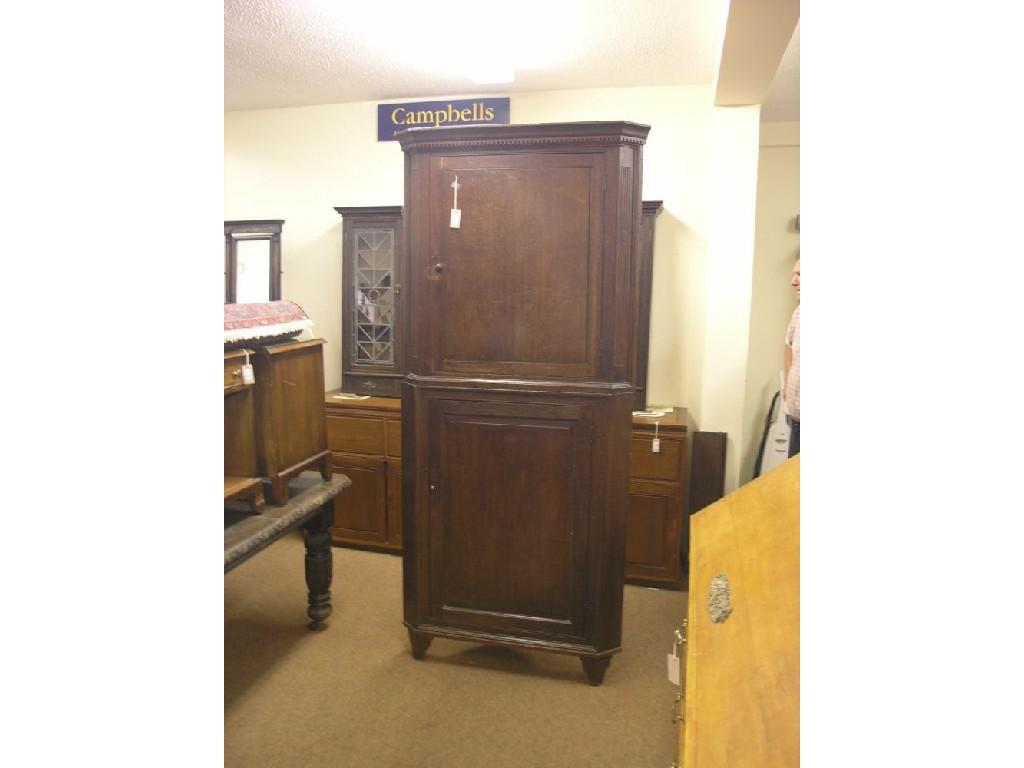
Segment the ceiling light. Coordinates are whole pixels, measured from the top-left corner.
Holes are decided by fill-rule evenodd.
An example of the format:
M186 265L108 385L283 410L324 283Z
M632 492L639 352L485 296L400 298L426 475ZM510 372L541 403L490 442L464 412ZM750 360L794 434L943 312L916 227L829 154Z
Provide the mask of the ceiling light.
M331 14L347 35L359 40L380 58L435 74L465 78L477 84L512 83L516 71L546 68L566 61L581 44L581 26L578 21L583 11L582 0L518 0L514 14L503 17L500 25L494 25L489 8L507 9L507 5L487 0L446 0L443 12L421 0L392 0L388 3L362 3L341 8L327 0L319 0L322 10ZM544 18L544 25L536 24L537 18Z

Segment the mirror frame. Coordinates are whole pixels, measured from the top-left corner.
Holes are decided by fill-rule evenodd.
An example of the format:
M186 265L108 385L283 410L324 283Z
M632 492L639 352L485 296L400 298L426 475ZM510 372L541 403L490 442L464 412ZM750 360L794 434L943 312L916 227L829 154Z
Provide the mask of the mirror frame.
M269 291L269 301L281 300L281 236L284 220L235 220L224 222L225 246L225 304L236 303L237 289L237 240L268 240L270 244Z

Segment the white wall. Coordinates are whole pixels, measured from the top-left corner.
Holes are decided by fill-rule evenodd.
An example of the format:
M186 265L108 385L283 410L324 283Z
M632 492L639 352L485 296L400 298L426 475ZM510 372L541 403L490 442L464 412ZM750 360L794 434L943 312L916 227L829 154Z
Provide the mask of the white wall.
M757 108L715 110L709 85L544 92L511 95L511 120L516 123L627 119L652 126L644 157L643 198L665 201L656 227L649 378L649 403L689 407L700 429L730 432L730 443L741 439L752 256L739 253L753 238L733 238L717 249L715 269L709 269L709 229L714 215L721 236L752 225L756 163L749 160L758 143L748 118ZM225 113L225 219L284 218L282 296L303 306L315 324L315 333L327 340L325 370L328 389L341 386L341 220L333 206L400 205L403 200L403 158L398 142L376 142L376 102ZM727 491L737 486L736 459L727 477ZM708 346L709 313L714 323L713 347ZM715 362L726 347L732 364Z
M745 439L743 419L751 296L756 195L757 143L759 125L759 107L716 107L713 116L709 201L711 208L707 278L704 284L706 327L700 405L702 430L727 432L725 485L727 493L738 486L741 447Z
M743 442L740 481L745 482L751 478L768 406L779 385L779 373L784 365L783 336L796 302L790 283L793 261L799 247L799 235L794 229L793 220L800 210L800 167L799 122L762 123L758 172L755 248L746 389L743 418L745 438Z

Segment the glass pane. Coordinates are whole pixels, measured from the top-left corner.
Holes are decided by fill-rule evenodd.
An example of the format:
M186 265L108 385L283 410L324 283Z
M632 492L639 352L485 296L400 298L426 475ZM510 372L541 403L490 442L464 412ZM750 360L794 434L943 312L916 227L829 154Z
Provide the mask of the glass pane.
M236 287L236 302L241 303L270 302L270 239L239 239L235 243L237 268Z
M354 326L353 349L354 361L359 364L380 365L392 365L395 359L392 340L394 299L392 290L394 271L394 232L389 229L364 229L356 232L355 278L353 316Z

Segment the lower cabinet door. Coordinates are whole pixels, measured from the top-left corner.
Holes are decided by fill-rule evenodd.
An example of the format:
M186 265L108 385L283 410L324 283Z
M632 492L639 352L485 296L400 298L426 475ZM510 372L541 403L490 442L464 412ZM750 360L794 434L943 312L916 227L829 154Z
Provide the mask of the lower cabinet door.
M498 634L580 638L586 634L585 613L589 573L588 552L593 454L593 414L590 408L574 405L461 401L437 399L430 401L429 514L424 516L429 532L429 608L432 624L488 631Z
M334 543L343 544L386 544L388 539L387 511L387 494L388 482L385 459L371 458L349 454L331 453L334 472L349 476L352 486L334 499L334 522L330 532Z
M638 481L630 482L630 491L626 530L626 578L629 582L677 588L682 586L681 560L683 536L683 502L679 484Z

